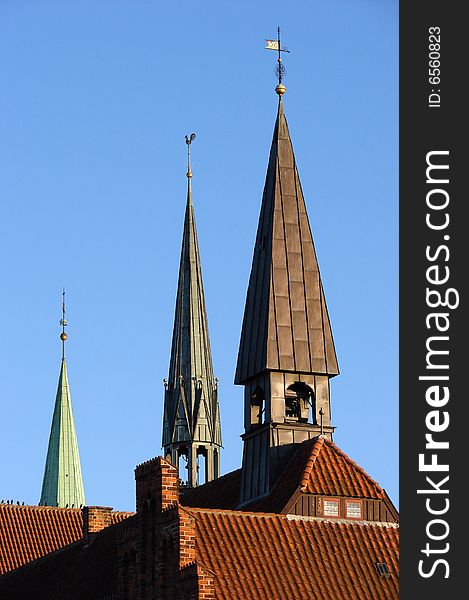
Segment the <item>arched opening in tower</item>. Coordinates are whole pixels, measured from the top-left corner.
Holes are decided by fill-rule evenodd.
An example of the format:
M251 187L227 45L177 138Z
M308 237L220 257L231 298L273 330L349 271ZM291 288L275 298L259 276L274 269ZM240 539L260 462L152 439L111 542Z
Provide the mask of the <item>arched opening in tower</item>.
M177 458L178 474L180 482L184 484L188 484L189 474L189 467L188 460L189 454L187 446L180 446L177 451Z
M217 448L215 448L213 452L213 462L214 460L213 469L214 479L216 479L220 476L219 469L219 453Z
M207 449L202 446L197 448L196 460L197 462L197 472L196 485L202 485L208 481L208 472Z
M255 407L255 413L253 417L254 421L253 424L262 425L265 421L265 393L263 388L258 385L252 393L251 398L251 406Z
M285 396L285 421L311 422L315 425L317 421L316 417L315 394L311 387L303 382L295 382L287 388Z

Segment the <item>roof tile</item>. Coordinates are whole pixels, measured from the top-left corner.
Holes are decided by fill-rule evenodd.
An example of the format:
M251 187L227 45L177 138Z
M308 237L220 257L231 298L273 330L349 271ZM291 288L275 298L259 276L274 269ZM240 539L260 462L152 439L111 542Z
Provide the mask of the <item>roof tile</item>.
M253 502L243 507L249 511L281 513L297 490L306 493L328 496L355 497L374 499L385 499L386 495L383 489L359 466L332 442L326 438L320 436L300 444L274 486L269 496Z
M268 496L243 506L246 511L281 513L298 488L304 493L329 496L356 497L374 499L386 499L386 492L366 472L336 445L325 437L320 437L305 441L299 445ZM241 470L239 469L204 485L184 491L181 495L181 504L188 507L234 509L239 505L239 494Z
M384 490L359 466L346 454L331 441L323 437L319 437L313 442L309 441L304 444L308 447L312 446L309 457L306 462L300 483L302 492L337 496L358 497L381 499L385 497Z
M10 571L81 539L83 535L83 516L82 509L76 508L62 508L39 506L21 506L0 504L0 575ZM134 513L112 512L112 524L118 523Z
M344 523L304 518L290 518L284 515L280 515L198 509L189 509L195 517L196 527L196 552L198 561L216 574L216 600L253 600L261 597L285 600L316 598L335 600L384 600L398 598L398 529L394 526ZM375 562L386 562L391 574L389 578L379 577L375 566Z

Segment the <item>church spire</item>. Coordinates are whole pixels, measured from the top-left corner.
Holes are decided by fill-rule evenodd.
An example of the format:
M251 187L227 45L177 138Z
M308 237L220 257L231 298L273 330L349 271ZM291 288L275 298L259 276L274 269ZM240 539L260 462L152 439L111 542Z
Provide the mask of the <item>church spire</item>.
M65 289L63 294L61 327L62 325L62 332L60 336L62 343L62 359L48 448L40 501L39 505L66 507L79 507L85 504L84 489L74 420L65 357L65 343L68 337L64 328L69 324L65 318Z
M214 379L198 242L192 198L190 152L191 144L195 138L195 133L186 139L188 153L187 196L179 274L169 373L168 379L164 381L165 387L163 434L162 444L167 458L180 469L180 478L191 486L217 478L220 473L221 430L218 397L218 381Z
M333 376L338 374L338 367L322 282L320 274L308 217L283 106L282 95L279 94L278 110L266 178L245 309L235 380L235 384L241 384L265 369L296 373L313 373Z
M235 383L245 387L245 423L241 503L246 502L271 490L280 463L298 443L322 433L331 439L334 428L330 421L329 379L339 372L323 287L299 176L284 110L282 98L286 90L281 79L285 73L279 53L284 50L278 40L267 40L267 48L279 51L278 84L275 90L279 97L277 114L264 189L243 321L235 379Z

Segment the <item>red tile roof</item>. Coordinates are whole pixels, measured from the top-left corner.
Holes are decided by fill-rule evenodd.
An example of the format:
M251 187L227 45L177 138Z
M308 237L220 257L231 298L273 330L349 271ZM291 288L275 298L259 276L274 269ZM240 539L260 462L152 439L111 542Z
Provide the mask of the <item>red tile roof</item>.
M275 600L301 600L308 598L327 600L394 600L398 599L398 526L333 521L293 516L188 508L188 512L194 517L196 561L214 575L215 600L257 600L264 598ZM18 570L3 576L0 580L2 598L22 600L25 596L40 599L115 597L118 592L117 572L120 525L105 529L85 542L81 540ZM389 577L380 576L375 563L385 563L389 570ZM139 523L132 518L127 522L135 526Z
M324 600L385 600L398 598L398 528L392 525L334 522L303 517L296 518L280 515L196 509L187 509L194 515L196 523L196 552L198 561L215 574L216 600L257 600L262 597L277 600L292 600L308 598L320 598ZM376 563L386 563L391 576L383 577L378 574Z
M281 513L298 488L302 493L307 493L328 496L355 497L383 500L387 498L385 491L370 476L336 445L325 437L318 437L304 442L300 444L288 463L282 471L270 494L266 497L243 506L245 510L260 512L268 512ZM212 508L215 503L212 498Z
M0 504L0 575L17 568L47 554L81 539L83 535L83 516L82 509L76 508L62 508L39 506L23 506ZM119 522L133 513L115 512L112 515L112 524Z
M385 495L383 489L370 476L339 448L332 441L320 436L315 442L305 442L310 451L300 481L301 491L314 494L351 497L363 497L373 499L384 499Z
M100 598L110 600L116 598L118 585L116 568L119 548L119 525L108 527L86 540L82 539L70 545L0 577L0 595L3 600L23 600L28 597L37 600L61 600L65 598L95 599Z
M354 522L279 514L187 507L183 509L194 517L196 562L213 576L216 600L258 600L265 597L274 600L301 600L308 598L326 600L393 600L398 598L398 525L387 523ZM1 548L2 560L20 557L23 563L35 557L31 554L24 558L23 549L38 551L46 541L62 543L66 534L79 540L16 570L0 577L0 597L10 600L29 598L53 600L61 598L115 598L118 593L118 555L124 539L133 543L139 538L142 521L136 515L85 539L81 538L82 512L78 509L1 505L0 510L0 527L10 535L0 535L9 545ZM337 469L346 469L346 491L368 489L360 486L371 486L367 493L377 493L373 480L331 443L320 439L300 445L290 466L290 482L296 482L296 489L314 489L315 469L321 476L317 478L321 490L334 483ZM239 489L239 472L234 472L221 479L220 489L226 488L226 499L232 497L228 491ZM390 576L380 576L376 563L386 563ZM114 513L113 522L121 522L132 513ZM332 470L331 480L322 471L327 468ZM181 535L180 544L187 544L186 535Z

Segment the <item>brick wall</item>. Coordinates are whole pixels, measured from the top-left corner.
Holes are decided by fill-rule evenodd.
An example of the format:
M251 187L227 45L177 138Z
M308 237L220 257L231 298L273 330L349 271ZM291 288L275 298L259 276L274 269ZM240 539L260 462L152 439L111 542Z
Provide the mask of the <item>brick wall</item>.
M207 569L200 565L198 565L198 593L197 600L215 600L214 574Z
M178 502L179 498L179 485L176 467L172 465L161 457L158 457L141 464L135 469L136 489L136 497L137 513L141 513L149 510L156 515L173 504Z
M90 506L85 506L83 509L83 538L88 538L89 534L96 533L112 524L112 507Z
M214 574L195 562L180 570L178 574L178 585L174 598L181 600L215 600Z
M213 575L205 571L196 563L195 532L195 521L193 516L184 508L179 505L179 483L177 469L161 457L157 457L140 465L135 469L138 525L139 530L136 568L137 574L136 597L145 600L156 597L162 600L215 600Z
M184 508L178 507L179 533L179 568L182 568L194 562L196 557L195 550L195 526L194 519Z

